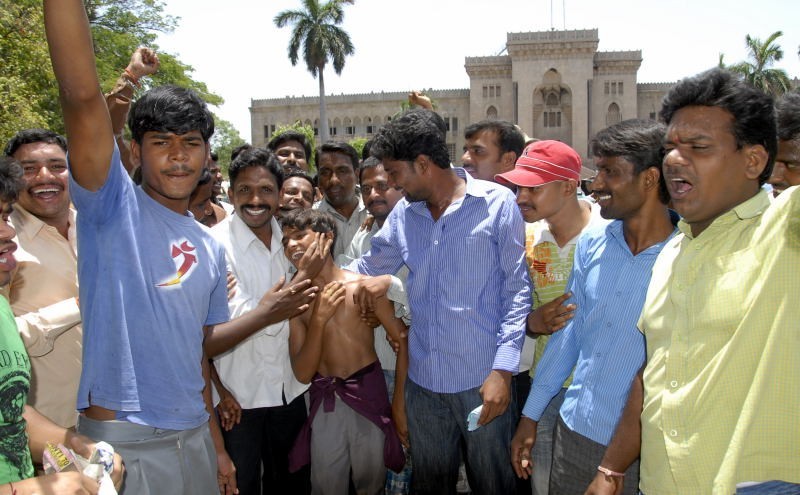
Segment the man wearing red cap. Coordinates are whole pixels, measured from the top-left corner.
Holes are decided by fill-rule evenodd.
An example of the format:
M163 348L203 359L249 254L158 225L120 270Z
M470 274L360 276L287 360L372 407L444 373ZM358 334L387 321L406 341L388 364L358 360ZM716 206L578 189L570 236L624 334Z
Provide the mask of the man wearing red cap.
M591 148L598 173L592 187L601 215L613 222L588 228L579 239L567 288L575 313L562 330L552 335L537 366L531 390L511 446L511 462L518 476L525 478L532 473L530 453L537 439L537 425L552 398L559 393L564 382L574 370L573 380L566 393L556 424L549 488L551 493L582 493L592 480L623 409L631 381L645 361L645 342L636 325L645 297L653 263L666 242L674 233L676 220L665 206L668 198L661 174L663 126L651 121L627 120L599 132L592 142ZM531 154L515 168L517 178L524 171L538 175L542 181L576 180L575 169L555 160L557 144ZM639 464L633 464L626 473L625 489L635 494Z
M602 221L598 207L593 207L591 202L578 200L577 189L580 180L581 160L577 152L563 142L549 140L530 143L518 159L514 170L494 176L498 183L516 186L517 204L526 223L526 258L533 283L533 310L528 317L527 333L536 348L527 367L533 369L543 355L550 334L561 329L572 316L575 305L563 306L569 295L564 293L573 262L576 243L581 232L588 226ZM531 481L533 495L547 495L552 457L552 437L559 411L567 388L571 382L571 376L564 383L560 391L552 399L538 422L536 442L532 452L533 470ZM521 410L528 392L518 396Z

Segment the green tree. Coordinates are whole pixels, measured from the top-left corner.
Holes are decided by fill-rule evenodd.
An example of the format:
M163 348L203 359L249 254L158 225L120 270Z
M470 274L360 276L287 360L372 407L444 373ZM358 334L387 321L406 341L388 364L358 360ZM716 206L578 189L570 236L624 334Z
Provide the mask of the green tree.
M5 143L17 130L33 127L45 127L63 133L64 129L58 99L58 91L45 42L41 1L37 0L0 0L0 91L3 96L0 102L0 143ZM149 46L159 53L160 70L144 86L170 83L194 89L210 104L218 105L224 102L222 98L208 90L205 84L192 78L193 68L181 62L172 54L160 52L155 41L158 32L170 33L177 24L178 19L164 14L164 2L160 0L84 0L93 35L99 79L104 90L110 89L138 46Z
M783 51L776 41L782 35L782 31L775 31L764 42L748 34L745 39L749 54L748 55L749 60L743 61L728 67L731 71L738 73L750 84L773 96L779 96L791 89L791 82L785 70L772 68L773 64L783 58ZM722 56L719 61L722 62Z
M224 176L228 178L228 171L230 164L230 158L232 150L240 145L245 144L245 140L241 137L239 133L231 123L223 119L221 119L215 115L215 132L211 140L211 147L218 155L217 163L219 164Z
M0 144L4 144L14 133L23 128L40 127L50 127L53 122L60 121L60 108L58 104L58 93L51 67L50 61L44 34L41 2L34 0L0 0L0 82Z
M369 138L364 137L356 137L348 142L348 144L355 148L360 157L362 154L363 149Z
M324 69L330 60L337 75L342 73L346 57L354 52L354 47L347 32L338 26L343 21L344 13L343 4L353 4L355 0L329 0L322 5L318 0L302 0L304 10L286 10L277 14L274 19L275 24L279 29L291 24L293 27L288 48L288 53L292 65L296 65L299 59L301 46L303 50L303 58L309 71L319 82L320 118L319 130L322 142L327 142L329 135L325 98Z

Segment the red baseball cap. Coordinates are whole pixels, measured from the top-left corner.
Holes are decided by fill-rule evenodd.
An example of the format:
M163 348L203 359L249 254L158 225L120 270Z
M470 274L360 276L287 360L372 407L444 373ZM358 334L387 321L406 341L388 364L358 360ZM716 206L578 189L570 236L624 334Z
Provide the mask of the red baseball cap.
M521 155L516 162L514 170L501 174L495 175L495 181L502 184L511 184L521 187L534 187L556 181L571 180L580 181L581 159L578 153L569 146L559 141L551 140L535 141L526 146Z

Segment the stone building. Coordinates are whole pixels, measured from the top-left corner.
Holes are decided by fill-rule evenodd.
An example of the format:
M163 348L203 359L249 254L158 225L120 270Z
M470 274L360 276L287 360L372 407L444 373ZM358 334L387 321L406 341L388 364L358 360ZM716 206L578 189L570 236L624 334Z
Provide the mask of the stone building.
M430 90L424 91L437 103L437 110L448 124L448 144L453 162L459 163L464 141L463 130L469 123L488 118L504 119L516 123L531 137L560 140L576 148L588 166L588 144L591 136L608 125L633 117L655 119L663 96L673 83L637 83L637 73L642 60L641 51L598 51L599 39L597 29L508 33L504 55L465 58L465 68L470 80L470 89ZM408 92L381 92L368 94L332 95L326 98L331 138L347 141L356 137L369 137L383 124L399 111ZM264 145L278 126L300 121L318 128L318 97L290 97L286 98L251 100L252 144Z

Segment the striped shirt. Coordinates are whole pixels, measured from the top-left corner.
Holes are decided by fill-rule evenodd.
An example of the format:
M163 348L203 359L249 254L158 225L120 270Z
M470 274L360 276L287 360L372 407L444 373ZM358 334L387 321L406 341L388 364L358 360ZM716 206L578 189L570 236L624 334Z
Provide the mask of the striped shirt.
M573 381L568 389L560 413L566 425L573 431L604 445L609 443L626 402L632 379L645 361L645 340L636 325L643 305L655 260L666 243L666 239L634 255L625 241L622 220L616 220L609 224L590 227L579 239L567 288L574 296L567 302L577 304L575 316L565 328L551 336L543 356L536 369L531 390L522 415L538 421L552 397L556 395L574 367Z
M513 195L507 188L490 182L473 179L459 168L453 172L466 181L466 196L453 202L438 220L434 221L425 202L409 203L404 197L394 208L382 228L373 238L370 252L347 268L369 275L394 274L404 264L409 268L408 295L413 321L409 336L409 377L420 386L438 393L456 393L480 386L493 368L517 373L527 314L531 306L531 288L524 252L524 224Z

